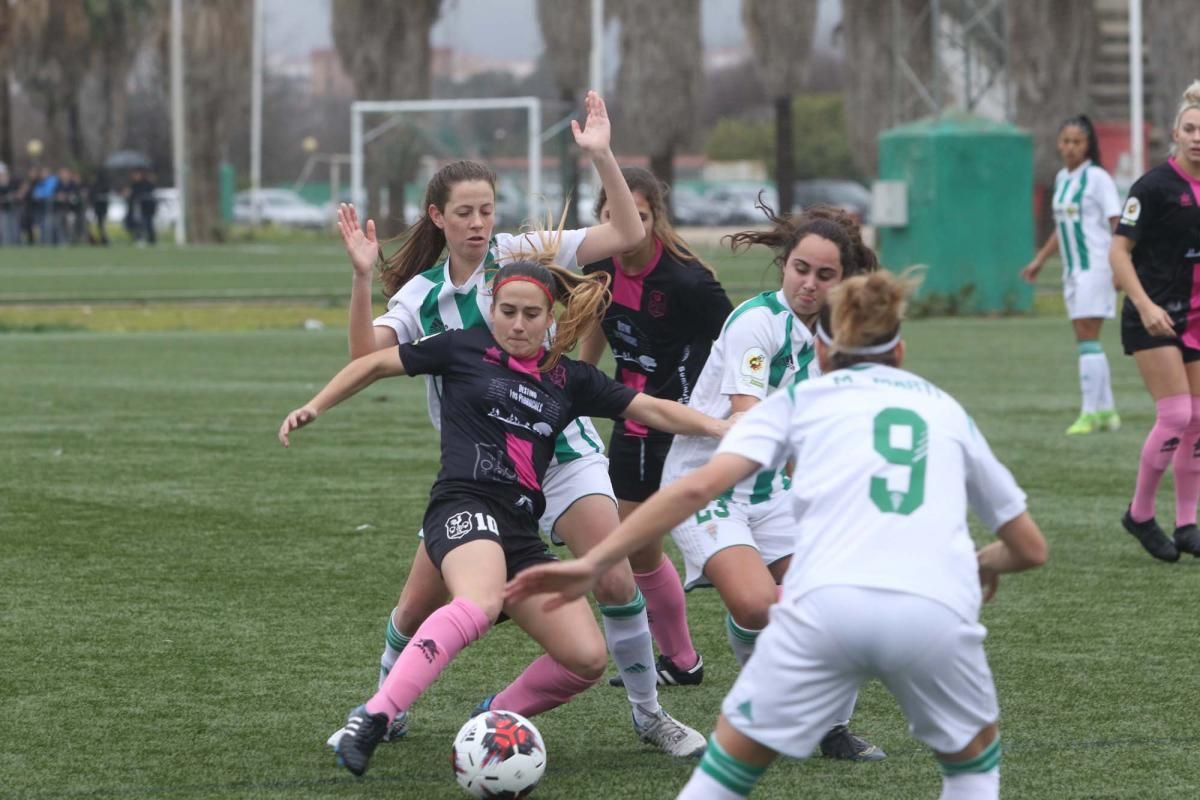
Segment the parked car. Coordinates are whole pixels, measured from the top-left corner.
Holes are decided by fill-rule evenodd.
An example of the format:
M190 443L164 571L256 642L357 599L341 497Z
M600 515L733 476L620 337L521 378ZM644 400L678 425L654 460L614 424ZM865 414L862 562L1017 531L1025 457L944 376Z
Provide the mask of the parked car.
M712 226L721 224L720 211L700 192L685 186L676 186L671 190L670 199L676 224L687 226Z
M313 228L323 228L331 225L334 218L332 212L306 201L297 192L287 189L262 189L257 192L258 218L259 223L287 226ZM244 191L236 194L234 204L234 221L240 224L251 224L254 219L251 192Z
M705 193L704 198L714 210L717 217L717 224L726 225L742 225L764 223L766 218L757 205L760 200L777 212L779 211L777 192L773 186L732 184L734 185L722 185L711 188Z
M839 179L815 179L794 182L793 209L797 210L814 205L828 205L842 208L852 214L862 223L869 223L872 196L869 189L856 181Z

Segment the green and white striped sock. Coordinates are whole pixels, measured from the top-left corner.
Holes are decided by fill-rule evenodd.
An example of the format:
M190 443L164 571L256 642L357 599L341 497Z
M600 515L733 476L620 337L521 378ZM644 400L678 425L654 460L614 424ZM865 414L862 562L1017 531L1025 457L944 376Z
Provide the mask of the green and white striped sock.
M727 613L726 619L727 639L740 666L744 666L753 653L757 638L761 631L742 628L734 620L731 615Z
M766 768L749 765L728 754L712 735L701 762L689 782L679 796L679 800L735 800L748 796L759 778L764 774Z
M385 636L385 647L380 660L380 671L377 685L381 687L388 673L395 664L401 653L410 641L411 637L399 631L395 626L393 619L395 610L389 616Z

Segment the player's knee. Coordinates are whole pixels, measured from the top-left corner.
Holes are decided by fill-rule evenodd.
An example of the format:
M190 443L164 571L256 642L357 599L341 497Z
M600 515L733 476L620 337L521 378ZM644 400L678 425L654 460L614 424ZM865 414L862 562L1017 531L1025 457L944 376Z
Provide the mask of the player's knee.
M967 761L978 757L994 744L999 735L999 728L998 723L993 723L984 728L961 750L952 754L938 753L938 759L945 763L951 763Z
M560 661L563 666L580 677L593 682L599 681L603 677L608 661L608 654L603 637L598 635L582 641L574 649L569 657Z
M616 606L628 604L634 599L636 592L636 587L631 569L627 561L622 561L602 575L595 586L594 595L597 602L603 605Z
M746 630L761 630L767 626L770 608L776 601L776 596L774 592L769 594L765 593L742 594L730 599L727 603L728 610L734 622L740 627Z

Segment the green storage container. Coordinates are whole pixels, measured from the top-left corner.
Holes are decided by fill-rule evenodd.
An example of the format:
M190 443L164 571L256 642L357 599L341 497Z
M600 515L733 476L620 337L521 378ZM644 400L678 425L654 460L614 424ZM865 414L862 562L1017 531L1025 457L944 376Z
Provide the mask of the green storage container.
M907 187L907 225L877 228L877 242L882 263L894 272L917 263L929 267L913 306L928 313L1009 313L1031 309L1033 290L1017 274L1033 255L1033 142L1030 134L1009 124L959 113L952 113L887 130L880 137L880 180L903 181Z

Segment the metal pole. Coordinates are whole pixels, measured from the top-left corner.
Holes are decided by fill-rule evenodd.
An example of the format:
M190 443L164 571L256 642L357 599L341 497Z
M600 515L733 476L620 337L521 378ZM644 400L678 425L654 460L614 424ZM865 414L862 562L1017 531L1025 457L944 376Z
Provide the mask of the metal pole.
M929 8L930 13L932 66L931 73L931 92L934 103L934 115L940 115L943 107L943 101L941 85L942 81L942 38L939 31L941 18L940 0L931 0Z
M363 150L363 124L362 113L360 102L352 103L351 147L351 201L355 206L360 219L367 219L369 214L363 184L364 178L363 164L365 157Z
M253 0L252 38L250 146L250 162L251 224L256 227L260 222L259 192L261 184L262 137L263 68L263 0Z
M603 50L604 42L604 0L591 0L591 46L589 64L589 88L602 94L604 89L604 54Z
M1144 154L1145 150L1143 92L1144 87L1143 64L1142 5L1141 0L1129 0L1129 37L1130 105L1130 152L1132 164L1132 179L1141 175L1144 169Z
M183 89L184 85L183 42L183 21L182 0L171 0L171 26L170 37L172 132L173 156L176 189L178 197L178 213L175 225L175 240L177 245L185 245L187 240L185 223L188 206L186 164L186 148Z
M536 203L540 202L541 196L541 169L542 152L540 103L531 101L528 106L529 144L528 148L529 166L529 207L531 216Z

